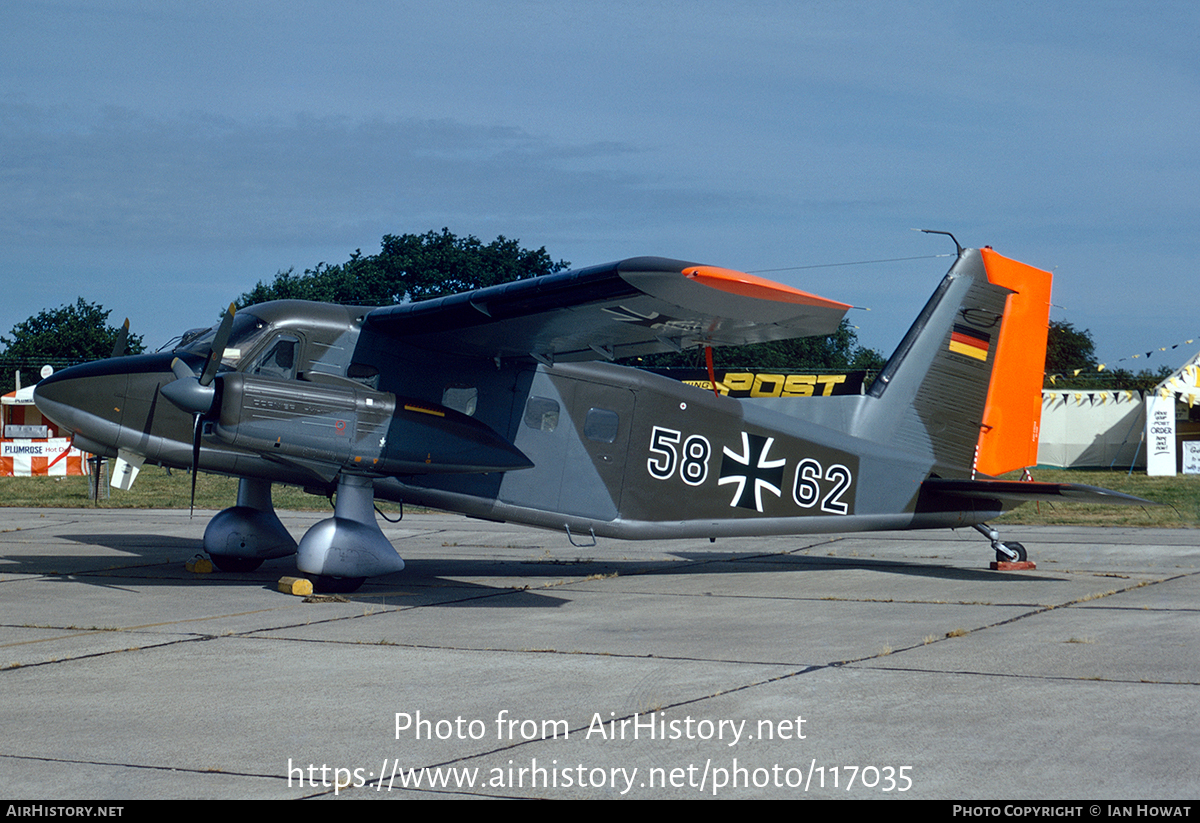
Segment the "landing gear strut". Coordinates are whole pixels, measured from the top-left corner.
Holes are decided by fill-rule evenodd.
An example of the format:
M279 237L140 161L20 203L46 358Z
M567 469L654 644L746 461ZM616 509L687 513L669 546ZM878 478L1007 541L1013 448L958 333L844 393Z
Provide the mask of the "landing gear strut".
M975 524L974 528L989 539L996 555L996 562L1024 562L1028 559L1025 547L1020 542L1001 542L999 532L985 524Z
M217 567L226 572L247 572L255 570L266 559L288 556L296 552L297 544L281 523L273 508L270 481L255 479L240 479L238 487L237 504L220 512L211 519L205 530L203 541L205 550Z
M315 587L328 591L354 591L365 577L388 574L402 570L405 564L380 529L375 519L373 485L370 477L341 474L338 481L334 517L319 522L309 529L300 542L297 555L297 566L300 571L314 578Z

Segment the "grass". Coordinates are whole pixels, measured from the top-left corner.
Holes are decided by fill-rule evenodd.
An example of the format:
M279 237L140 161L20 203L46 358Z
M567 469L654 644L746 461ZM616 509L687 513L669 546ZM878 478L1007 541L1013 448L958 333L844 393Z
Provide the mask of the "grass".
M1096 505L1075 503L1026 503L992 523L1034 525L1089 525L1179 528L1200 528L1200 476L1148 477L1143 473L1128 474L1124 471L1078 471L1034 469L1034 480L1091 485L1111 489L1165 504L1153 507ZM98 502L89 500L86 477L0 477L0 507L94 508L188 508L191 477L181 470L168 474L164 468L146 466L129 492L108 488L109 498ZM196 508L218 510L235 504L237 479L201 473L197 479ZM272 490L276 508L287 511L331 511L331 506L324 497L311 495L296 487L277 485ZM391 516L399 510L396 504L377 501L380 508ZM1018 472L1006 477L1018 480Z
M1131 475L1125 470L1109 471L1088 471L1053 469L1033 469L1031 473L1036 481L1082 484L1101 487L1150 500L1163 505L1149 507L1100 505L1076 503L1027 503L991 522L996 524L1124 526L1175 528L1200 528L1200 475L1179 475L1172 477L1149 477L1143 473L1135 472ZM1021 473L1013 473L1004 479L1019 479Z
M0 477L0 507L88 508L162 508L185 509L189 506L191 479L187 472L177 470L169 473L161 467L147 466L142 469L130 491L107 488L108 498L96 502L88 498L88 478L81 477ZM196 508L220 510L236 503L237 478L202 473L197 476ZM326 497L307 494L300 488L276 484L273 488L273 501L279 510L332 511ZM392 517L399 509L395 504L377 501L380 508Z

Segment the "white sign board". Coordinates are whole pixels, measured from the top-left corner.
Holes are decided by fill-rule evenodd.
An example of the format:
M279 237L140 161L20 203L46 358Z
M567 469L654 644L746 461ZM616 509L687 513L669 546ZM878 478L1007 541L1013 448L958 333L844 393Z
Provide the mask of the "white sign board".
M1162 397L1160 393L1156 392L1147 396L1145 400L1147 408L1146 419L1147 476L1174 476L1176 472L1175 401L1174 393L1169 393L1167 397Z
M1185 441L1181 444L1183 449L1182 472L1185 474L1200 474L1200 441Z
M69 438L55 438L41 441L11 441L7 440L0 442L0 457L8 458L29 457L37 457L56 458L64 451L71 450L71 442Z
M49 427L45 425L16 425L10 424L4 427L4 437L11 439L45 439L49 437Z

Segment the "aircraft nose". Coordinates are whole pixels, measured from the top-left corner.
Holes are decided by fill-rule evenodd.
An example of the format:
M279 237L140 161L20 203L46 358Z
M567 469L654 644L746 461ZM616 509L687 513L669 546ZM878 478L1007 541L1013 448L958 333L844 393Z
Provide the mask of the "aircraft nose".
M84 435L99 442L107 442L102 435L105 422L114 427L119 423L120 408L128 378L126 373L94 368L110 361L100 361L67 368L55 373L39 382L34 389L34 401L40 412L66 432Z
M55 373L39 382L34 389L34 400L41 413L57 424L64 434L70 433L95 444L116 448L120 437L123 411L128 403L130 381L136 378L141 381L169 371L170 354L112 358L74 366Z

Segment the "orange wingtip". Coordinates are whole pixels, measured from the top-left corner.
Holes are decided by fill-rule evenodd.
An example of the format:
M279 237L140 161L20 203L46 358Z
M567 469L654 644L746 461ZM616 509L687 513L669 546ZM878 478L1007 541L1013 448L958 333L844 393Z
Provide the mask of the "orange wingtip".
M734 294L761 299L797 304L847 310L852 307L847 304L825 298L743 272L712 266L696 266L684 270L683 275L703 285Z

